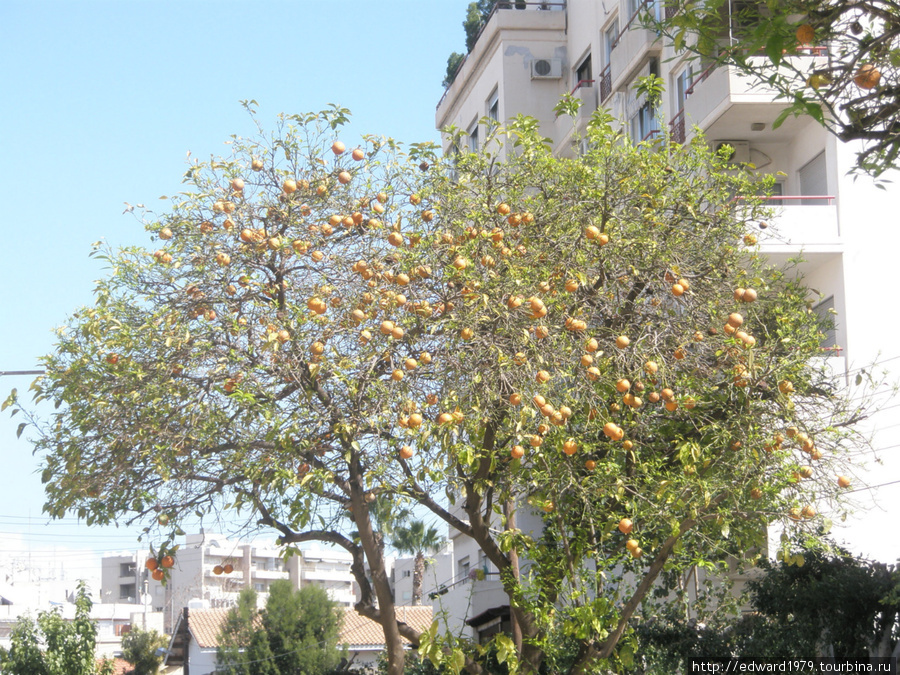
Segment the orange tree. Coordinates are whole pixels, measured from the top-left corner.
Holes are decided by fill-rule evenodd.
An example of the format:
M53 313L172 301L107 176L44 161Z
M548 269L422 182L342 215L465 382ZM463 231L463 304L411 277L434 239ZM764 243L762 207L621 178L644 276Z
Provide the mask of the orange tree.
M347 114L338 108L325 113L282 117L274 135L233 139L233 156L193 164L166 214L144 216L159 248L102 251L110 272L97 285L96 302L72 315L33 390L59 407L48 420L33 419L51 517L73 513L94 524L137 519L158 542L159 577L172 565L179 523L211 514L244 515L277 532L285 546L318 539L347 549L362 594L355 608L384 629L390 673L403 672L405 638L425 656L453 671L483 672L485 650L429 631L421 635L396 618L382 551L395 511L416 504L474 540L497 568L512 609L513 637L495 636L490 657L521 671L589 672L603 665L627 664L632 648L629 620L661 572L717 562L761 545L767 524L778 519L808 527L839 489L832 476L853 421L864 413L840 397L822 364L817 317L808 310L809 292L784 272L763 267L752 232L763 213L755 194L762 187L699 145L667 150L629 146L601 115L590 125L590 151L574 160L554 157L527 117L493 132L484 151L443 162L428 145L404 152L388 139L365 137L360 148L346 148L337 136ZM516 511L543 514L543 535L533 539L516 527Z

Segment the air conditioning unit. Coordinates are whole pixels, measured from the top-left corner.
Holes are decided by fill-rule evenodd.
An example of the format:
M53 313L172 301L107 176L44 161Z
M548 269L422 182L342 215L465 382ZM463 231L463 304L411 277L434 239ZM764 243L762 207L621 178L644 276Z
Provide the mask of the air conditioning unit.
M727 160L731 163L738 164L750 163L750 145L749 141L743 140L716 140L714 143L714 149L717 154L723 146L729 146L733 150Z
M562 77L562 60L557 58L550 58L548 59L534 59L531 63L531 79L558 79Z

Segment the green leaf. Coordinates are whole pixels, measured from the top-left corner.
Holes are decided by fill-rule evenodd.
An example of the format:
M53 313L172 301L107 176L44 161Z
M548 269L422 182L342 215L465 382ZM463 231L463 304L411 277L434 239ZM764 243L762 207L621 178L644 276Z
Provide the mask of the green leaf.
M774 32L768 39L765 46L765 50L767 55L775 66L777 67L782 60L784 53L784 42L783 37L780 33Z
M24 422L18 425L16 434L17 438L20 438L23 432L27 425L27 424L28 423Z

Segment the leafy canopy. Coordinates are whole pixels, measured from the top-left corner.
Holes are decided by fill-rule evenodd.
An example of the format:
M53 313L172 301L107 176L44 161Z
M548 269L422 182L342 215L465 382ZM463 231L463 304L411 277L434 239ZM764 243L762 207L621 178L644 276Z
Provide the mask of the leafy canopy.
M800 529L825 522L816 512L838 504L835 475L856 443L852 424L865 414L865 398L848 401L822 357L820 320L808 309L814 297L793 271L768 268L758 249L766 181L730 167L700 142L687 146L630 145L599 112L592 121L583 157L555 157L529 117L486 130L484 150L441 161L435 148L366 135L357 150L335 144L348 112L335 108L318 114L281 116L274 133L231 140L232 156L190 164L183 193L170 198L168 211L143 218L159 249L96 250L110 270L97 286L95 303L72 315L33 390L59 407L50 419L34 421L51 517L73 513L91 522L142 521L162 554L172 551L181 525L199 517L228 517L275 529L286 546L317 539L347 549L361 594L357 609L383 627L392 674L403 671L402 636L430 660L457 670L489 657L532 672L546 666L576 673L603 658L626 664L632 655L631 617L662 571L714 565L763 545L766 524L779 520ZM404 509L415 504L475 541L498 572L520 638L496 637L487 651L397 622L384 560L385 542ZM563 634L565 650L550 638Z
M276 580L271 584L265 608L261 613L256 610L256 592L246 588L240 595L238 605L229 612L220 640L216 664L220 671L237 675L282 675L301 672L310 675L321 675L332 672L341 661L341 652L337 645L342 618L342 610L329 598L325 590L312 584L296 591L289 580Z

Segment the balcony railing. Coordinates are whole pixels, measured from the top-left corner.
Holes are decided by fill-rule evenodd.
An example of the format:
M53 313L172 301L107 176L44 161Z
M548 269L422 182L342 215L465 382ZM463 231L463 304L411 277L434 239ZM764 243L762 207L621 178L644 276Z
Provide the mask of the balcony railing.
M801 206L806 205L831 205L836 197L833 195L773 195L765 197L758 197L761 199L769 202L769 205L776 206L782 206L797 205L796 202L802 200ZM748 199L745 197L736 197L734 201L742 201ZM794 202L794 204L785 204L782 202ZM814 204L809 202L815 202Z
M468 573L459 575L452 580L443 584L435 591L429 594L429 599L435 599L460 586L477 581L492 580L500 580L500 572L483 572L479 570L470 570Z
M678 111L669 123L672 141L676 143L683 144L685 141L686 130L685 129L685 121L684 108Z
M636 10L629 19L616 38L610 46L610 51L614 50L621 40L624 35L632 28L632 26L637 20L640 14L650 5L655 4L656 0L643 0Z
M572 90L571 90L570 94L573 95L581 88L588 88L593 87L595 80L579 80Z
M604 102L608 99L612 92L611 65L607 63L607 65L600 74L600 89L599 94L600 102Z

